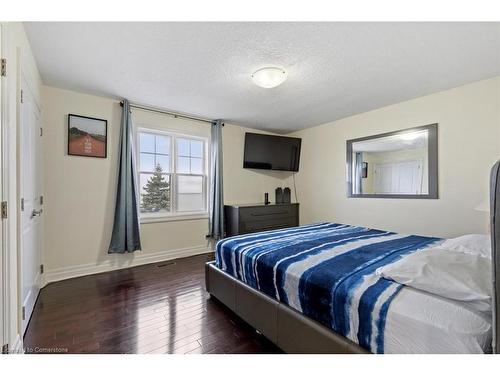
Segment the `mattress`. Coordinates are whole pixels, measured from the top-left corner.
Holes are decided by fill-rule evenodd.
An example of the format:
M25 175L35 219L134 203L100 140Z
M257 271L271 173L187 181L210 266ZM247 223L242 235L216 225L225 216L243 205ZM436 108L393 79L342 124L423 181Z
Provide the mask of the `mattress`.
M491 353L492 333L491 316L477 311L463 303L443 298L408 287L403 287L392 301L387 314L385 329L384 353L429 353L442 354Z
M216 266L237 279L315 320L374 353L480 353L489 351L491 344L491 318L476 311L466 305L415 290L377 276L375 270L412 252L421 250L442 242L440 238L406 235L373 229L333 223L321 223L299 227L233 237L219 241L216 247Z

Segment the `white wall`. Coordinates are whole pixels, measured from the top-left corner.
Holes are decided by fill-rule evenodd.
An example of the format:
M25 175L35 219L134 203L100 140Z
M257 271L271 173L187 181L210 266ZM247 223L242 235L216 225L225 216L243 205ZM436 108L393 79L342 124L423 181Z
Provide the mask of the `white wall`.
M303 138L300 170L296 177L301 208L301 223L329 220L411 233L448 236L469 232L485 232L487 228L487 214L473 210L487 196L489 168L500 155L499 77L416 99L298 132L293 134ZM141 224L143 251L127 255L107 255L113 217L119 128L121 112L116 100L43 86L43 95L45 203L44 208L44 258L47 280L54 280L148 262L157 261L207 251L207 219ZM427 124L439 122L439 170L440 200L382 199L346 198L345 169L345 140L354 138ZM269 192L272 199L276 186L292 186L290 173L259 171L242 169L244 132L250 129L227 124L223 130L225 203L263 202L263 192ZM83 158L66 155L66 123L68 112L108 119L108 159ZM138 124L181 131L188 128L207 136L210 128L205 124L134 110L134 122Z
M115 199L119 130L121 115L121 108L116 100L43 86L43 111L44 133L43 140L45 152L43 161L45 186L44 217L44 259L47 281L59 279L148 262L157 261L208 251L205 235L208 231L208 219L201 219L141 224L142 251L124 255L107 253L112 227ZM224 187L226 203L248 203L263 202L265 191L272 197L276 187L285 185L290 175L286 173L260 172L242 169L244 133L252 130L228 124L223 128L224 162ZM67 113L84 115L108 120L108 157L104 159L70 156L66 153ZM193 132L201 136L210 136L210 126L204 123L179 119L138 110L133 110L134 125L164 129Z
M2 78L4 86L2 101L2 113L4 125L3 139L4 165L2 165L3 172L8 175L3 187L4 191L3 199L7 200L9 207L9 217L4 224L5 231L3 240L6 242L7 282L5 289L7 293L8 318L8 329L7 335L10 350L22 350L20 332L20 311L18 263L18 249L17 236L18 231L17 202L18 176L17 172L18 118L18 106L19 92L18 81L22 67L24 73L34 92L35 100L40 101L40 95L41 81L31 49L22 24L18 23L2 23L2 57L7 59L7 76Z
M500 76L379 109L294 133L303 138L300 170L297 176L297 188L301 205L301 223L307 223L328 220L408 233L448 237L468 233L485 233L488 229L488 214L473 209L488 197L489 171L494 162L500 157ZM439 200L358 198L346 198L346 140L433 123L438 123L439 149Z

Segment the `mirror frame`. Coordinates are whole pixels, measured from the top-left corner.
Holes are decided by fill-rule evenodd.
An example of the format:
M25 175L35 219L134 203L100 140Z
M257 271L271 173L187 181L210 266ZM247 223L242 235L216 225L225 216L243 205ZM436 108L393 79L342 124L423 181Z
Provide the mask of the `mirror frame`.
M347 140L346 145L347 156L346 160L347 178L347 198L387 198L410 199L438 199L438 123L428 125L422 126L374 135L355 139ZM429 183L428 190L428 194L356 194L352 192L353 184L352 161L352 155L353 143L363 141L370 140L408 133L420 130L428 130L428 179Z

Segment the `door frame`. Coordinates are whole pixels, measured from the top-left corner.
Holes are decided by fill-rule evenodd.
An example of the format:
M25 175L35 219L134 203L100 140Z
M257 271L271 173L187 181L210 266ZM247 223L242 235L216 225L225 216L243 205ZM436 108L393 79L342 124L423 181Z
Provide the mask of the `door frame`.
M23 183L23 179L21 153L23 152L22 145L22 139L23 135L22 126L22 95L23 82L26 86L25 89L30 91L30 95L33 101L33 106L38 110L39 126L41 128L41 105L37 97L30 74L30 70L26 65L26 61L21 50L18 51L17 104L17 126L18 130L17 135L17 167L17 201L15 207L11 208L16 210L17 222L17 237L18 273L18 312L19 310L18 324L20 335L24 336L25 331L23 327L23 317L22 315L24 299L23 292L23 262L22 257L23 251L22 220L21 203ZM43 285L42 276L40 272L37 279L38 293ZM42 265L41 236L38 243L39 260ZM41 139L37 149L39 153L38 158L40 160L41 152ZM42 195L42 182L40 178L39 183L39 191ZM28 325L31 315L24 317ZM40 217L39 230L41 235L42 225ZM38 295L35 298L35 304Z
M7 258L6 225L1 218L0 229L0 346L3 346L8 343L7 324L8 305L7 296L5 292L8 284L6 280L7 270L6 268L8 263ZM4 80L1 76L0 87L0 165L1 169L0 178L0 202L4 202L4 181L7 181L6 171L4 167L4 151L5 149L3 144L5 139L4 134L5 127L4 104ZM2 59L4 57L2 25L0 22L0 55Z
M0 55L7 60L7 69L6 76L0 77L0 94L1 98L0 109L0 165L1 169L0 176L0 201L8 202L8 214L7 219L0 218L0 230L2 238L1 246L1 275L0 282L2 289L2 318L0 322L3 338L0 346L8 345L7 353L16 353L22 351L22 340L18 334L17 328L13 324L17 319L17 307L15 303L17 296L17 282L14 278L16 262L16 250L13 246L12 237L12 228L16 218L16 211L12 206L10 182L15 177L15 169L11 165L11 153L16 150L16 146L9 143L12 130L10 124L12 113L9 107L11 103L9 96L10 91L16 79L12 80L11 74L16 74L16 58L12 54L10 42L10 28L8 22L0 22Z

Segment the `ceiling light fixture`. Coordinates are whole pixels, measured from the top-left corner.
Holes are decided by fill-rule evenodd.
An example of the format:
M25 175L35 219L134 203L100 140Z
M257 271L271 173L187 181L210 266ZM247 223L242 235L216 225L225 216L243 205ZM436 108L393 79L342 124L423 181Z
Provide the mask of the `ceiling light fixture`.
M405 141L412 141L424 135L425 133L426 132L418 131L416 132L412 132L400 134L399 138Z
M254 72L251 76L254 83L258 86L264 88L272 88L277 86L283 83L287 78L287 73L284 69L276 67L266 67L258 70Z

